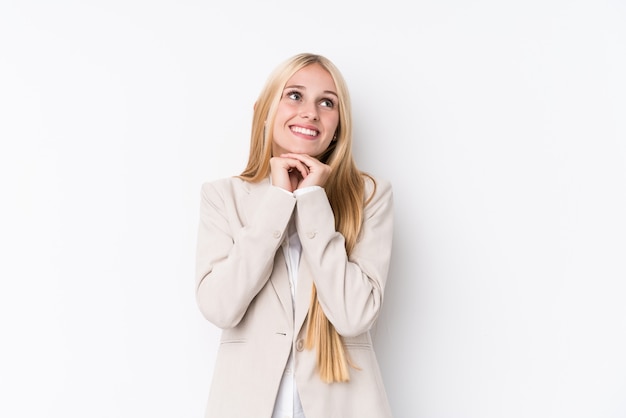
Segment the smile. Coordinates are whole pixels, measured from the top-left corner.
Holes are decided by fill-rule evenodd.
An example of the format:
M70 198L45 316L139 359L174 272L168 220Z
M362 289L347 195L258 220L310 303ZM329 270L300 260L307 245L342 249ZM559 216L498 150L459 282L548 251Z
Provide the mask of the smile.
M313 130L306 128L295 126L291 126L290 128L292 132L297 133L298 133L314 137L318 135L320 131Z

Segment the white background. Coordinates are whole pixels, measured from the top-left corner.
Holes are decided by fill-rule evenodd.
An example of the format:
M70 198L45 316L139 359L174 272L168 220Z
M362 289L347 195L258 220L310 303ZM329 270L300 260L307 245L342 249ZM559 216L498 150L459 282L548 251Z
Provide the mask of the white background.
M2 0L0 14L0 416L10 418L199 418L203 415L219 332L201 317L194 300L194 260L201 182L239 173L246 162L252 106L265 79L277 63L298 52L317 52L331 58L345 74L354 100L355 154L361 168L393 182L396 206L395 251L383 314L374 332L379 358L396 418L622 418L626 416L626 5L622 0L538 1L283 1L25 1Z

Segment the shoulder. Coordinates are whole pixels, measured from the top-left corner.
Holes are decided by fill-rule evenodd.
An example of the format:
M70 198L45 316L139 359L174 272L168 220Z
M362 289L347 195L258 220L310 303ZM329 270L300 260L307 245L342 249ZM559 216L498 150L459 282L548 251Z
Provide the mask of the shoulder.
M364 197L366 201L376 200L380 200L381 198L385 200L392 200L393 190L392 185L390 181L386 179L380 177L376 177L368 173L363 173L364 181Z
M379 177L375 177L370 174L364 174L364 204L365 218L368 219L378 215L386 217L390 215L393 210L393 191L391 182L385 179Z
M269 179L265 179L257 183L253 183L239 177L234 176L203 182L201 189L201 195L204 201L223 202L238 202L247 201L248 196L262 194L269 186Z
M235 177L228 177L226 178L222 178L202 183L201 190L201 196L203 201L213 206L215 205L219 206L224 204L224 202L232 200L236 196L245 188L245 183L242 179Z
M256 189L265 187L268 184L269 180L264 180L257 183L252 183L236 176L232 176L204 182L202 185L202 193L234 194L245 193L249 193Z
M203 193L211 191L221 191L230 190L234 188L240 188L244 187L246 182L238 177L234 176L232 177L228 177L202 182L202 189Z

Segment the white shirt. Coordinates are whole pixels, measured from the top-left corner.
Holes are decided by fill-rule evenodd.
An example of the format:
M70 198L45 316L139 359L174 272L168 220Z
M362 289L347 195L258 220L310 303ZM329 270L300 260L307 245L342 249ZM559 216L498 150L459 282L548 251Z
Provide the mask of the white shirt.
M305 418L298 392L295 377L295 365L292 347L280 384L272 416L272 418ZM293 216L288 225L287 232L287 236L282 245L282 249L284 254L287 266L291 288L292 304L295 314L295 294L298 278L298 271L301 253L302 249L295 225ZM293 195L297 196L321 188L318 186L313 186L294 191Z

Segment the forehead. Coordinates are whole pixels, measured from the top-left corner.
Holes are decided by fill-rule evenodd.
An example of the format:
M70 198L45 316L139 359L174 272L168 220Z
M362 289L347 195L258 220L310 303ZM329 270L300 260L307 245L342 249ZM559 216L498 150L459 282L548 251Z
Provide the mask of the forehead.
M286 84L286 87L293 86L299 86L312 89L319 89L325 91L336 92L336 86L329 72L319 64L314 63L300 69L289 78Z

